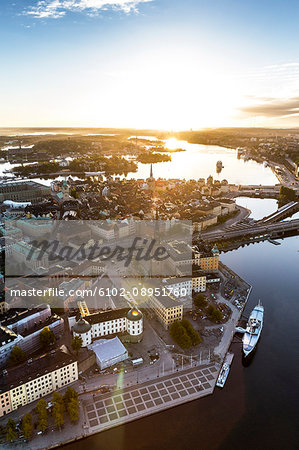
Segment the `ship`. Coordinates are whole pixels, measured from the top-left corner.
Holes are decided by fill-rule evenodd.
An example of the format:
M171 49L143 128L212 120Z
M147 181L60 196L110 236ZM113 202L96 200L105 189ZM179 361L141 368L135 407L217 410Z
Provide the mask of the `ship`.
M246 358L255 348L259 340L263 325L263 321L264 309L259 300L259 302L252 311L249 318L246 326L246 330L243 336L242 342L243 344L243 353Z
M228 353L226 356L225 360L220 371L218 378L216 382L216 386L222 388L223 388L228 376L230 369L230 368L234 355L233 353Z

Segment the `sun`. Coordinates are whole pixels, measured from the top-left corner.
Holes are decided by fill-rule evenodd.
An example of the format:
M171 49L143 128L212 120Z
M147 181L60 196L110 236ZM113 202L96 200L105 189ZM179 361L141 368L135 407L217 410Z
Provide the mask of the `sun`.
M165 144L165 148L170 150L174 150L178 148L178 140L174 138L170 138L166 140Z

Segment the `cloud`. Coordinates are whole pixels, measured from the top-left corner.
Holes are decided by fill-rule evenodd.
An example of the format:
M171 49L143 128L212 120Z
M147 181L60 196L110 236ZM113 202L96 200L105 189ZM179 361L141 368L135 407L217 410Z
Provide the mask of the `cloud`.
M27 8L22 13L40 19L50 18L57 19L65 16L69 12L83 12L89 15L95 15L101 10L113 9L122 11L128 13L132 11L137 11L138 4L151 2L153 0L41 0L34 6Z
M244 107L240 110L244 113L251 114L251 115L277 118L278 117L282 118L288 116L294 116L299 114L299 96L283 99L267 98L269 99L260 99L260 102L249 106Z

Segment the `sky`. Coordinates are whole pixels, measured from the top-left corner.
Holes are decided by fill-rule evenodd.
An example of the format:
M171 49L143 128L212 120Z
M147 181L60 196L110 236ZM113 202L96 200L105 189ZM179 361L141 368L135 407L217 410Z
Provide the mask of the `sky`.
M176 130L200 129L209 127L236 126L299 127L299 1L293 0L117 0L0 0L0 127L119 127Z

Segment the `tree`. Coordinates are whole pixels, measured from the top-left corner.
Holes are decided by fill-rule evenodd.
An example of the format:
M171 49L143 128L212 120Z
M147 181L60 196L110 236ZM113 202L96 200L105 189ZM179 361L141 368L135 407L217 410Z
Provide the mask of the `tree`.
M26 353L17 345L13 347L9 356L9 361L13 364L18 364L22 362L27 359L27 357Z
M77 422L79 418L79 405L78 398L76 398L72 397L69 401L67 407L67 409L71 422Z
M54 392L52 397L54 405L52 410L52 414L54 419L54 423L56 427L60 428L63 426L64 422L64 403L62 395L57 392Z
M78 353L82 346L83 342L82 337L80 336L75 336L72 341L71 344L72 349L77 352L76 353L78 356Z
M191 347L192 346L192 342L185 329L181 324L179 321L175 321L170 327L170 334L171 336L178 345L182 348L187 349Z
M39 336L40 336L40 340L43 347L48 347L55 342L55 336L52 330L51 331L49 327L44 327Z
M44 399L40 399L37 404L36 407L38 415L38 427L40 431L44 432L48 426L48 421L47 417L48 413L46 407L47 407L47 403Z
M223 319L223 315L221 311L213 306L214 305L209 305L209 306L206 311L209 319L210 320L214 322L219 322Z
M78 395L77 391L70 387L68 387L63 397L64 402L66 406L67 406L69 402L73 399L78 399Z
M79 406L78 395L77 391L69 387L68 387L64 395L63 399L67 410L71 421L73 422L77 422L79 417Z
M60 403L56 403L53 407L52 414L54 419L54 423L56 427L60 428L63 426L64 422L63 407Z
M33 431L32 415L29 413L28 413L23 417L22 422L22 426L24 437L28 440L32 437Z
M207 305L207 301L204 295L200 293L198 293L194 298L194 305L198 308L205 308Z
M9 419L6 425L5 430L6 436L6 440L9 442L11 442L17 438L16 425L15 421L13 419Z
M194 329L192 325L187 319L183 319L181 322L182 325L185 329L192 342L193 347L194 346L197 345L201 343L202 339L198 332L195 330Z
M283 186L282 185L280 189L279 200L279 206L282 206L287 203L291 201L296 201L296 191L290 188Z

